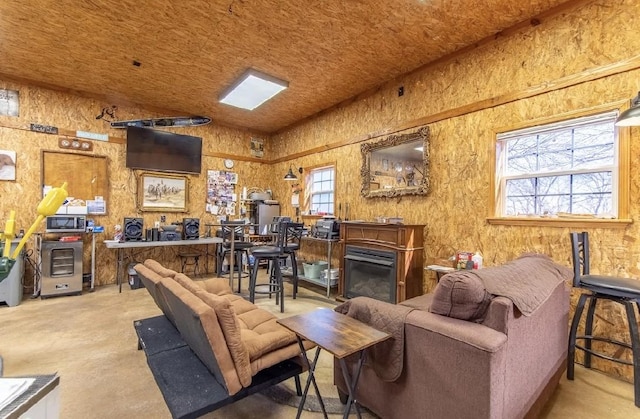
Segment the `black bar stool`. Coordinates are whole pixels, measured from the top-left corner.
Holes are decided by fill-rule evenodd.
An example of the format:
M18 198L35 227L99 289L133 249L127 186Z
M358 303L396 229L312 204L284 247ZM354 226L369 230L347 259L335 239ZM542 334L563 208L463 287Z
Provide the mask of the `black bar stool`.
M587 232L577 233L571 233L572 255L574 271L573 287L588 291L580 295L575 311L570 330L568 349L567 372L567 379L574 380L575 350L579 349L584 351L584 367L591 368L591 355L607 360L632 366L634 374L634 390L635 406L640 408L640 340L635 312L634 302L640 312L640 281L631 278L597 275L591 275L589 271L589 244ZM625 307L631 344L606 337L594 335L593 325L596 302L603 299L618 303ZM631 361L625 359L619 355L608 355L592 349L592 341L604 342L618 347L622 350L631 350ZM584 335L578 335L577 330L587 299L589 303L587 313ZM583 341L584 345L576 344L577 340Z
M296 253L300 249L302 236L304 231L304 223L286 222L281 224L286 229L286 233L284 251L285 255L291 260L292 271L293 299L296 299L296 295L298 290L298 270Z
M242 272L242 266L243 256L248 262L249 256L248 250L255 246L252 242L244 241L245 233L244 235L245 221L221 221L221 235L224 241L220 246L217 256L217 277L223 276L222 267L224 259L231 251L231 240L233 237L233 255L230 259L230 264L235 264L238 281L237 293L241 293L241 278L244 276L249 276L249 273Z
M285 260L288 256L284 251L284 247L286 235L286 228L284 228L284 223L278 223L276 238L276 246L256 246L251 249L251 253L254 257L254 261L252 266L249 286L250 296L249 295L250 302L254 303L256 294L268 294L271 299L271 294L275 293L276 297L276 304L280 303L280 311L284 313L284 290L281 266L281 261ZM269 264L269 282L265 283L257 284L257 275L260 262L266 260Z

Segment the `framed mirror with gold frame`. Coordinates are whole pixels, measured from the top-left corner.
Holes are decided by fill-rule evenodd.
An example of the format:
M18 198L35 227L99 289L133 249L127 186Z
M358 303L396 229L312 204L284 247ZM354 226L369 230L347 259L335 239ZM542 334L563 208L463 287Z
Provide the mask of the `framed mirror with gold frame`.
M361 144L362 161L361 176L362 180L361 195L368 198L379 197L392 197L408 195L426 195L429 190L429 127L423 127L414 132L402 134L394 134L375 142Z

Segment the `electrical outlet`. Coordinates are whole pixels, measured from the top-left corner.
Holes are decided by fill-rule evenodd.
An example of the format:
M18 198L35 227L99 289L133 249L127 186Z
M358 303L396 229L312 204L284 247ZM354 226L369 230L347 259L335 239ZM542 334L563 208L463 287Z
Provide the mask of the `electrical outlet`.
M167 222L166 221L166 216L162 215L160 218L160 221L163 223Z

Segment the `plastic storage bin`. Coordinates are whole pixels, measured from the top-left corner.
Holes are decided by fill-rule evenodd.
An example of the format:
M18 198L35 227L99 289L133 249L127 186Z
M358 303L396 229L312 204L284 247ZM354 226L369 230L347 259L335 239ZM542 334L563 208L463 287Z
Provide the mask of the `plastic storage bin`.
M331 269L331 271L329 274L329 278L330 286L336 286L339 274L339 270L340 269L336 268L335 269ZM326 284L327 282L327 269L323 269L320 274L320 280Z
M319 262L307 263L303 263L304 276L311 279L319 279L322 270L328 267L328 262L317 261Z
M132 290L135 289L143 288L144 286L143 284L140 280L137 273L134 268L134 266L139 262L133 262L135 263L130 263L128 266L128 274L129 284Z

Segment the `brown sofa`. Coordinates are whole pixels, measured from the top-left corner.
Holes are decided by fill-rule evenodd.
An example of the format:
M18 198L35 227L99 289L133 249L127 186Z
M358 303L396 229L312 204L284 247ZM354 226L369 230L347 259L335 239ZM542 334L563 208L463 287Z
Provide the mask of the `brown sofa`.
M233 294L226 280L216 278L202 281L194 281L185 275L166 268L156 261L150 259L141 264L134 265L134 269L160 309L177 329L184 340L231 396L251 385L253 377L259 372L286 360L299 357L300 351L295 334L277 323L273 314L256 306L237 295ZM307 349L314 347L311 343L305 342Z
M571 280L572 272L542 255L526 255L500 267L483 269L479 271L461 271L443 276L433 293L408 300L397 306L363 297L350 300L335 309L395 335L393 339L378 345L368 353L356 392L357 401L384 419L403 418L507 418L536 417L554 390L565 367L568 323L569 295L565 281ZM347 391L339 364L334 362L334 380L342 399ZM399 349L397 358L388 358ZM347 363L353 373L353 361Z

